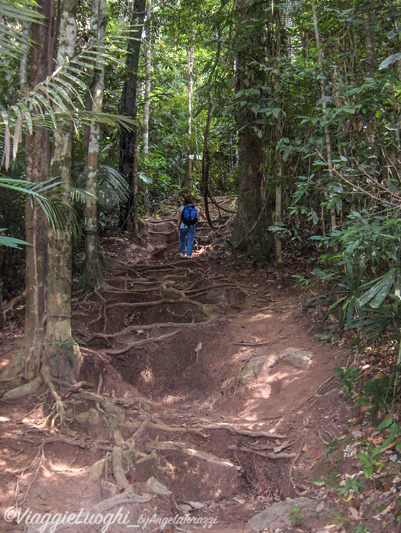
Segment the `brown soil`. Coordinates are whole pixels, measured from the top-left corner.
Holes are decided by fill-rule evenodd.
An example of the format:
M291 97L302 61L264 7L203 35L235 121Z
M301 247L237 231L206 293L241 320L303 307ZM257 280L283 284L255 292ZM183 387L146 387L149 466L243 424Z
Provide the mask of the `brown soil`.
M133 488L136 494L154 494L144 503L116 503L111 513L123 512L132 527L139 524L146 531L162 531L155 519L145 527L144 517L173 518L191 516L193 522L165 524L164 531L239 533L251 517L275 502L302 495L319 500L336 500L345 522L331 531L353 531L358 524L369 523L372 532L397 531L391 516L384 516L380 522L373 520L368 498L346 502L339 500L337 480L362 468L354 455L341 453L350 443L350 431L357 423L352 406L342 401L335 369L346 364L349 354L344 348L319 341L320 326L311 319L297 284L285 268L254 268L224 249L225 226L215 233L200 223L193 259L180 258L174 221L167 219L147 224L140 245L125 237L104 239L108 289L84 295L77 292L74 311L74 335L82 340L84 360L81 378L84 383L79 390L62 390L67 417L62 427L49 427L51 399L49 393L14 403L1 402L0 531L39 531L39 516L74 513L86 508L99 513L97 505L117 493L122 498ZM22 336L15 327L4 332L0 349L2 367L16 354ZM268 355L272 361L247 378L242 373L248 361ZM311 354L310 364L279 356L288 347ZM73 523L72 527L58 526L57 531L99 532L103 526ZM154 478L171 492L157 495L150 490L149 479ZM6 522L4 513L13 505L26 514ZM122 451L123 479L114 472ZM114 524L107 531L127 531L127 525ZM332 480L333 487L322 488L320 479ZM308 531L295 525L287 531Z

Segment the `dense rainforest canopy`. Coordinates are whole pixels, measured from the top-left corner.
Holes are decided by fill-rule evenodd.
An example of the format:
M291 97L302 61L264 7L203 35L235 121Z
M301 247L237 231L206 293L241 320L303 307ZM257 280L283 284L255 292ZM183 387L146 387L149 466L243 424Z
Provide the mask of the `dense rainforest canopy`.
M245 252L253 263L285 262L287 256L300 252L323 261L313 274L325 283L330 305L327 316L335 316L341 327L374 336L391 335L398 343L400 326L400 121L401 58L400 45L400 4L391 0L356 0L352 2L324 0L265 2L258 0L157 1L0 0L0 44L3 60L0 69L1 145L2 159L0 203L2 299L9 299L14 288L6 280L10 265L21 260L21 241L26 241L26 359L15 364L12 372L23 372L30 384L58 376L73 380L79 366L79 348L68 363L56 351L54 339L72 343L70 323L72 260L85 245L86 275L96 287L102 285L97 233L138 231L140 220L170 197L190 191L208 207L220 193L236 196L236 212L227 246L231 251Z

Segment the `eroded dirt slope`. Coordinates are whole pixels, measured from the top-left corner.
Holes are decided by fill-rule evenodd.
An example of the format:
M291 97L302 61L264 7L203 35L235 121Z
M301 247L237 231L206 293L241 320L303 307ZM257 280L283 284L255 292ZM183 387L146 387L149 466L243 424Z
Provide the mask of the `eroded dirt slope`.
M52 414L48 394L13 405L2 402L1 430L2 462L0 531L38 531L46 513L53 519L57 512L65 517L84 509L80 523L71 518L70 526L58 524L56 531L101 532L107 512L115 521L107 530L117 532L130 530L194 532L200 530L231 533L250 530L248 521L257 513L289 498L305 497L323 505L336 497L336 489L323 491L319 480L332 470L333 457L327 453L331 435L339 441L348 437L354 414L341 399L334 372L345 363L348 353L337 347L323 344L314 336L319 331L304 308L299 289L292 278L276 268L253 269L224 249L224 225L216 234L200 223L193 259L180 258L173 218L150 222L137 245L128 236L104 240L108 260L107 287L100 291L77 295L74 308L74 335L81 340L84 359L80 386L62 389L67 418L61 428L50 428L45 419ZM335 522L335 516L321 512L310 522L287 522L282 531L319 531ZM4 336L0 352L3 366L18 348L19 336L12 333ZM336 467L352 474L358 466L352 453ZM332 528L351 532L366 511L360 503L358 520ZM375 531L395 531L393 523L384 521ZM21 512L18 516L3 515L13 505ZM83 516L99 520L97 526Z

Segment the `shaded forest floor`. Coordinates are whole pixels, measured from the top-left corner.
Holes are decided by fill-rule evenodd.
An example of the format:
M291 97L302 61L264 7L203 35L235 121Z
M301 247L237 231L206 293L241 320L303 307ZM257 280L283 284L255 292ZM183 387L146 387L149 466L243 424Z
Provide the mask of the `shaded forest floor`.
M347 501L337 495L340 487L361 469L356 442L371 431L371 423L364 413L343 400L335 371L349 362L350 352L341 346L321 342L315 335L323 331L310 315L299 287L288 267L255 268L225 249L226 225L215 234L205 223L198 224L195 251L191 260L180 257L174 214L147 223L138 245L127 236L103 238L107 287L91 293L77 292L73 305L74 337L80 340L84 359L80 387L62 390L67 420L58 430L45 423L51 413L51 398L48 394L11 404L1 401L0 531L40 531L46 519L70 516L70 525L60 523L53 531L96 532L144 531L233 533L259 531L278 532L368 531L383 533L397 532L393 504L401 479L396 475L386 484L373 481ZM0 348L0 364L4 367L17 351L23 332L11 323L3 332ZM14 516L11 507L21 510L19 516ZM106 514L111 524L106 529Z

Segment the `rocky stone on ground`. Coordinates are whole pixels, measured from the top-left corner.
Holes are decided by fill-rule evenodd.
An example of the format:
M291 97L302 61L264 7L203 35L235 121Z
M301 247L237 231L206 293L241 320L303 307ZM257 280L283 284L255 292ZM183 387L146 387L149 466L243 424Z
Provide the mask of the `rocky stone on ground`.
M265 531L282 531L282 528L302 527L308 531L312 529L321 528L333 523L336 519L334 512L338 510L335 504L330 502L321 502L305 497L300 497L294 499L288 498L281 502L275 503L249 520L244 530L244 533L257 533Z

